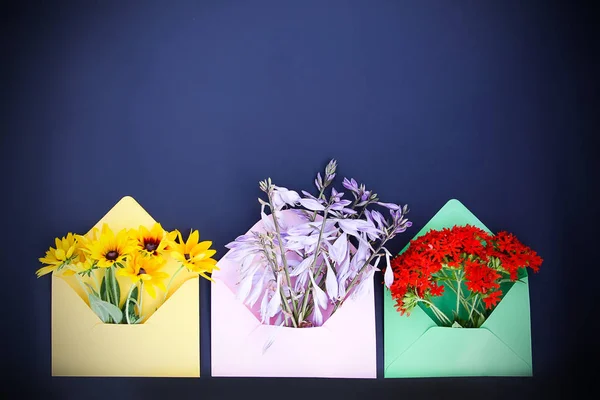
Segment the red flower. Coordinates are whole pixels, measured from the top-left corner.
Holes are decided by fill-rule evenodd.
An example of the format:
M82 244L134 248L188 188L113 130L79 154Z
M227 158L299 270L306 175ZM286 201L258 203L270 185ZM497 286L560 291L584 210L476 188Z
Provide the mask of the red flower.
M499 273L486 265L477 262L467 261L464 268L465 271L466 285L469 290L480 293L486 293L490 290L499 288L499 284L497 280L502 277Z
M444 292L445 287L442 285L438 286L437 283L433 282L432 282L431 286L430 293L432 296L442 296Z
M467 289L471 292L481 294L486 308L493 308L501 299L500 280L510 277L513 281L517 279L519 269L529 267L536 273L543 261L537 253L521 243L514 235L503 231L494 236L479 228L468 225L430 231L426 234L412 240L407 250L390 261L394 276L394 281L390 288L392 295L401 314L409 313L416 303L415 297L429 301L434 297L443 296L448 276L457 273L462 276Z
M489 293L485 298L484 296L483 300L487 309L491 309L492 308L500 301L500 297L502 293L500 290Z

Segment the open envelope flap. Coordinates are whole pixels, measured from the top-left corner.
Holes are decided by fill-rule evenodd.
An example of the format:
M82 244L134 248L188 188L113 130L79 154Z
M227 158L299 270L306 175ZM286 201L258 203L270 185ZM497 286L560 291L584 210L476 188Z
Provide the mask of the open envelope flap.
M82 299L61 278L53 277L52 327L53 375L80 376L199 376L199 291L198 278L187 280L145 324L127 325L103 324Z

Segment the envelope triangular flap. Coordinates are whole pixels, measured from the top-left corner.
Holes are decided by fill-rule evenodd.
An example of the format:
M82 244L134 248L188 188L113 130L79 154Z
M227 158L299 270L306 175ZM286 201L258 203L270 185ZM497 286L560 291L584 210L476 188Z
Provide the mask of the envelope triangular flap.
M131 196L124 196L93 226L96 228L101 229L103 224L107 223L114 232L124 229L137 228L141 225L148 227L150 227L156 222L152 216Z

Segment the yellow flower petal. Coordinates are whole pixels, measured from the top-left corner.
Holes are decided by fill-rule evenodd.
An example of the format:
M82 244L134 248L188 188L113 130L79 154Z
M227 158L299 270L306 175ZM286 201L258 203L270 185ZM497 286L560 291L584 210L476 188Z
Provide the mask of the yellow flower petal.
M164 292L165 290L166 292L166 288L163 282L157 282L156 285L160 290Z
M57 250L56 248L55 254L57 259L63 261L66 259L66 255L64 250L62 248L58 248Z
M211 246L212 245L212 241L202 241L196 245L191 249L190 253L195 254L208 250Z
M199 275L212 282L214 282L214 280L210 277L204 273L202 272L198 272Z
M36 271L36 274L38 278L52 272L55 268L55 266L46 266L41 268Z
M152 298L156 298L156 292L152 284L151 284L144 285L144 286L147 292Z
M186 243L186 250L191 250L191 248L197 244L199 239L199 234L198 230L194 230L190 235Z

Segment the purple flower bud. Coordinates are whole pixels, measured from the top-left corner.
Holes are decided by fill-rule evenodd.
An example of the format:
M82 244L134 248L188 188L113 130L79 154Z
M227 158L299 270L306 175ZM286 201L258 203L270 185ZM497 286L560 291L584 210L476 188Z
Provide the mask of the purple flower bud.
M379 205L382 206L391 210L400 210L401 208L399 205L391 203L375 202Z
M346 178L344 178L342 185L347 189L355 193L358 193L359 189L358 187L358 183L352 178L349 180Z

